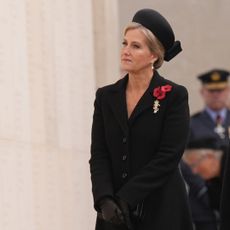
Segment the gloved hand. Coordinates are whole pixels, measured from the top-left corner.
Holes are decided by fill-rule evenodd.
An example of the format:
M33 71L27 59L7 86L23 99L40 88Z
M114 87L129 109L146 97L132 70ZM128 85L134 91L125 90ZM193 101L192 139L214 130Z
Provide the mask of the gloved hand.
M130 210L127 202L117 197L116 200L120 208L122 213L123 213L124 219L124 221L126 225L129 230L133 230L134 229L133 225L131 221L130 214Z
M99 204L99 208L100 206L102 216L104 220L111 223L116 225L120 225L125 223L124 217L121 210L118 205L117 205L113 199L109 198L103 198Z

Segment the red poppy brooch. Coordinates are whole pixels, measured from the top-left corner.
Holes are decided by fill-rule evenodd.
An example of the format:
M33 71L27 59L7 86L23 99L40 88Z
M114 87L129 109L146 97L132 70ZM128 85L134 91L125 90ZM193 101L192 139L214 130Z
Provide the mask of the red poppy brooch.
M156 113L159 111L160 103L160 101L164 99L166 97L166 93L171 91L172 90L172 86L170 85L163 85L165 86L160 86L154 89L153 92L153 96L157 99L154 101L153 108L153 112Z

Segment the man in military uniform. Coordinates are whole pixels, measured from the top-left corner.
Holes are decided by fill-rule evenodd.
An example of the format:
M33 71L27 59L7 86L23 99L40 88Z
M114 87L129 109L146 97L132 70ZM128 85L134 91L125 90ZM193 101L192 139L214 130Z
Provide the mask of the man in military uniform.
M195 114L191 117L191 121L190 136L189 141L204 138L214 138L217 140L219 147L228 146L229 136L230 116L230 112L227 106L227 102L229 94L229 87L228 82L229 72L225 70L218 69L214 69L210 71L202 74L197 78L202 82L201 95L205 104L204 110L199 112Z

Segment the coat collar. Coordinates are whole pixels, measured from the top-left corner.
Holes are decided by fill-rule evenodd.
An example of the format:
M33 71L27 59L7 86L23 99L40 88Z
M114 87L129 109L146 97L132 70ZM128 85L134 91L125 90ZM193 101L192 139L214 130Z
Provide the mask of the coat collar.
M153 94L153 89L159 86L164 82L164 78L162 77L155 70L155 72L150 82L149 86L134 109L129 119L128 118L127 111L126 98L125 91L128 80L128 75L127 75L123 78L111 86L110 90L111 94L108 98L109 104L110 105L113 112L120 125L125 133L126 135L128 131L128 125L132 126L132 124L141 113L147 109L153 106L154 96L153 98L152 92Z
M203 110L202 114L201 112L201 116L205 125L207 125L209 127L213 127L214 128L215 127L215 123L210 116L206 110Z

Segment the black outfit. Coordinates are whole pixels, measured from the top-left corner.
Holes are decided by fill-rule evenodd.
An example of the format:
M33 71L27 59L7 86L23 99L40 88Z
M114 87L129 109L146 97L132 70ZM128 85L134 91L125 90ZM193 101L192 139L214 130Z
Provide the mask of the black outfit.
M188 96L185 88L161 77L156 71L148 88L136 106L130 117L128 119L125 92L128 79L128 75L123 78L114 84L99 89L96 94L95 107L93 119L91 153L90 165L94 205L100 216L100 208L98 205L104 197L118 197L128 203L132 215L133 211L140 207L141 211L138 215L138 219L133 219L134 230L148 230L152 229L167 230L192 230L192 224L185 186L183 179L179 170L178 165L184 150L189 130L189 119ZM173 86L171 91L166 93L165 97L160 102L159 112L154 113L153 108L154 101L157 99L153 97L153 89L167 85ZM123 226L116 226L105 222L102 218L97 218L96 230L119 230L127 229Z
M225 157L225 162L223 162L224 166L223 179L222 191L221 196L220 210L221 218L221 225L220 230L229 230L230 228L230 188L230 153L230 149L228 149L228 151Z
M182 160L180 163L182 174L188 187L189 202L190 204L192 215L193 223L194 221L195 230L217 230L218 222L215 211L213 209L210 199L210 197L208 189L209 189L205 182L199 175L193 174L190 167Z

